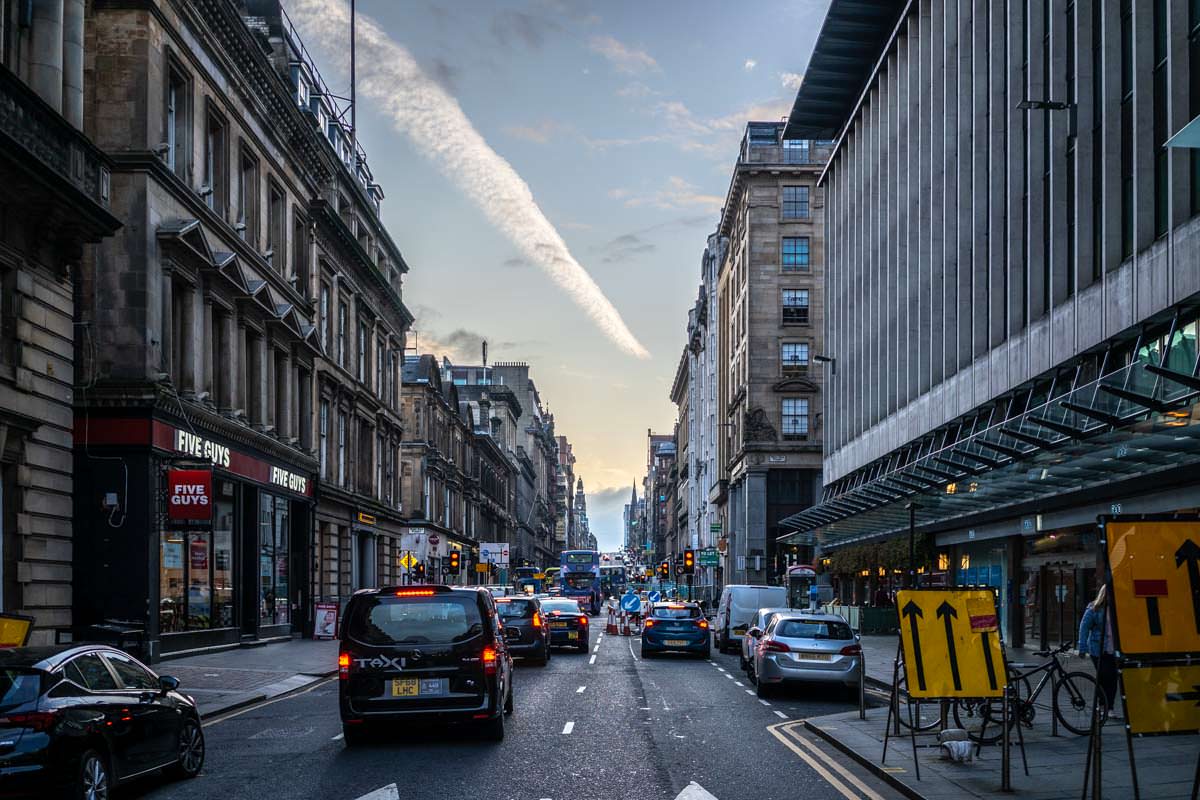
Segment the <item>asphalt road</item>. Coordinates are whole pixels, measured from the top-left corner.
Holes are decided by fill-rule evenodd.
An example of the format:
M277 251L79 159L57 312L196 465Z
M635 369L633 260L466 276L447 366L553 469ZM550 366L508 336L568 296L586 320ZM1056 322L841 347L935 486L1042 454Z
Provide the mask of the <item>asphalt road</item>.
M207 723L207 762L200 777L183 783L154 779L126 788L119 796L171 800L221 798L316 800L473 797L520 800L575 798L582 800L663 800L708 798L693 783L720 800L780 800L838 798L892 798L896 794L827 745L804 734L798 720L851 708L840 689L799 688L760 702L739 669L736 656L713 654L712 661L665 655L645 662L638 655L638 639L600 635L593 629L590 655L557 651L546 668L517 664L515 713L509 718L505 742L489 744L465 729L423 727L381 739L377 744L348 750L341 741L335 681Z

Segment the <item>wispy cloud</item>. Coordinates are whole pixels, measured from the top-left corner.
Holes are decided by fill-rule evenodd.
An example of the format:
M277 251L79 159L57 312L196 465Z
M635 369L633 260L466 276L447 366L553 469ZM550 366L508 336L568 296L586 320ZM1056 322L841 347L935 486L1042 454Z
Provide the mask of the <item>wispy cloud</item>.
M630 197L624 201L627 207L648 206L661 209L698 208L717 212L724 204L724 197L702 193L698 187L678 176L670 176L665 186L649 195Z
M507 47L519 43L535 50L540 49L548 35L561 30L561 26L554 20L541 16L522 11L505 10L498 13L493 17L490 28L493 37L502 45Z
M597 35L591 38L589 42L590 49L602 56L619 72L630 75L659 70L659 66L656 60L645 51L628 47L613 37L607 35L601 36Z
M645 240L636 233L627 233L615 237L597 248L602 255L601 260L605 263L619 263L629 261L639 256L654 252L658 248L654 243Z
M467 117L458 103L421 69L409 51L389 38L374 20L360 13L357 21L359 56L359 93L375 103L379 112L390 117L394 128L408 136L419 150L480 207L487 218L516 245L521 254L541 267L609 339L626 352L642 359L650 355L634 336L610 301L574 256L536 202L530 188L512 166L489 146ZM344 52L350 11L343 0L294 0L291 13L306 40L328 52Z
M803 75L798 73L790 72L782 72L779 77L783 87L792 91L797 91L800 87L803 81Z
M756 67L758 62L753 59L747 59L744 63L744 71L749 72L753 71Z
M523 126L508 126L504 128L505 132L512 137L539 144L545 144L558 135L569 130L569 126L549 120L545 120L533 125Z
M639 81L634 81L616 90L616 96L624 98L639 99L659 94L659 92Z

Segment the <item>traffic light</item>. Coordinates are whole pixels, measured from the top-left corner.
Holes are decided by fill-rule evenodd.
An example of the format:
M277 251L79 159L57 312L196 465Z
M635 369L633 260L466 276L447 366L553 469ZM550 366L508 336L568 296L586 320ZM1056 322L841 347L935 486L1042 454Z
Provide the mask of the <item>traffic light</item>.
M417 581L424 582L426 578L426 565L422 562L416 565L414 575Z
M670 578L670 561L663 560L659 566L659 576L664 580Z
M452 575L459 575L461 568L461 555L459 551L455 550L451 550L449 557L448 572Z
M691 549L685 549L683 556L683 573L686 575L693 575L695 571L695 552Z

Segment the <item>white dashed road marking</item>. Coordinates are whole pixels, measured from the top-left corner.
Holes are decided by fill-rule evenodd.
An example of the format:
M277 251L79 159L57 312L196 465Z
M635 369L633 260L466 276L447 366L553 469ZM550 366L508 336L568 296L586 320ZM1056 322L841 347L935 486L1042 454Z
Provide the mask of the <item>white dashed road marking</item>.
M788 719L787 715L775 709L774 714L783 719Z
M577 689L576 693L582 693L586 690L586 686L581 686Z
M743 687L744 685L742 682L738 681L735 680L735 685L740 686L738 687Z
M593 654L590 659L589 662L590 665L594 665L596 660L596 656L597 655Z
M763 705L768 707L771 705L768 701L762 700L760 698L759 702Z
M754 695L755 693L754 691L749 689L745 689L745 691L747 694Z
M572 733L574 726L574 721L568 721L564 726L562 733L563 735L567 735Z

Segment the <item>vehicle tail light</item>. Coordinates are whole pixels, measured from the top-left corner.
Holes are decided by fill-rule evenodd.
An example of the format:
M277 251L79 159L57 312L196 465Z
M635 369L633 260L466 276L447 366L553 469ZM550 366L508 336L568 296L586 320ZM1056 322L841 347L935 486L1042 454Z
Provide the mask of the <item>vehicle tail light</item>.
M540 613L535 611L532 618L532 627L537 629L542 627L542 621Z
M0 718L0 726L9 726L26 728L39 732L45 732L50 730L59 718L59 711L36 711L27 713L11 714Z
M649 618L644 621L644 627L647 628L655 626L655 619Z
M706 619L701 619L696 623L700 629L708 629L709 625Z
M351 660L349 653L340 653L338 659L338 667L339 679L348 679L349 671Z
M395 592L395 596L400 597L430 597L435 595L435 591L431 589L403 589Z
M496 648L491 646L487 646L483 649L481 658L484 668L485 674L490 675L495 675L497 668L498 654Z
M787 644L771 639L765 639L761 641L760 646L763 651L774 652L790 652L790 648Z
M861 645L856 644L843 647L839 654L848 656L861 655L862 651Z
M588 624L588 616L580 616L579 619L579 624L585 628Z

